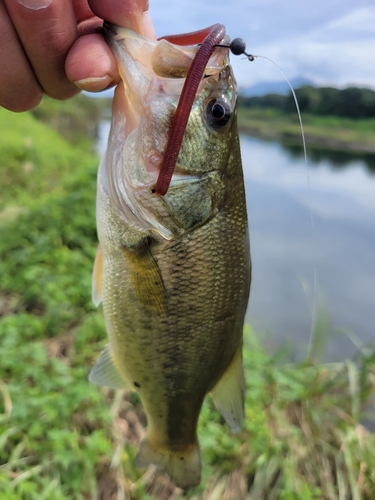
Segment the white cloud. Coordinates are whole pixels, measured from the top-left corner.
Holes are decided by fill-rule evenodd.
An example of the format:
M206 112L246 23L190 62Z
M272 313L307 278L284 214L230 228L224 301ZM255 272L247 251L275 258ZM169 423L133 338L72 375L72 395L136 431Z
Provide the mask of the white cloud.
M320 84L345 85L352 84L363 85L375 87L375 7L373 8L363 8L304 33L279 43L265 44L259 47L258 53L266 56L275 61L289 78L296 76L302 76L310 78ZM243 85L248 85L260 80L279 80L280 76L276 70L259 60L256 65L262 67L249 69L236 61L233 62L238 82Z
M233 38L240 36L246 40L249 52L265 55L273 60L281 67L288 77L301 76L308 77L322 84L343 85L354 84L375 86L375 6L373 0L358 0L354 2L346 0L306 0L298 2L294 0L285 0L281 2L274 0L217 0L214 4L197 0L177 0L173 2L166 0L150 0L151 14L158 36L169 33L180 33L200 29L220 21L226 25L228 34ZM245 86L264 80L280 80L280 73L266 61L258 61L251 64L233 57L233 64L239 85Z
M343 16L328 23L315 33L316 38L322 42L339 41L339 40L346 41L350 39L364 40L373 38L375 34L375 6L362 8Z

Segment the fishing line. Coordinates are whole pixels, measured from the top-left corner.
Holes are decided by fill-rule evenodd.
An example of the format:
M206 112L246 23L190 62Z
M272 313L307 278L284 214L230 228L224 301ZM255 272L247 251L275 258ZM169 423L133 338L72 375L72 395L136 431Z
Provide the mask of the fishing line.
M275 66L284 78L288 85L291 91L297 111L300 127L302 140L304 159L307 179L309 198L309 204L310 220L312 235L312 241L313 249L316 249L316 245L315 228L312 207L312 195L308 165L306 144L301 112L296 94L289 80L281 69L274 61L267 57L258 55L259 56L250 56L255 59L248 59L251 61L260 58L267 60ZM315 332L316 323L317 293L317 273L316 264L314 264L313 277L313 288L312 292L313 296L313 300L312 307L310 312L311 316L311 324L309 341L308 343L307 356L310 360L312 354Z
M316 251L316 241L314 220L312 208L312 196L307 158L307 154L305 136L301 113L296 94L289 80L279 66L271 59L265 56L248 54L246 51L246 44L244 40L240 38L236 38L228 45L217 45L221 47L228 47L234 55L244 55L251 63L256 59L265 59L274 65L281 74L287 83L291 91L297 111L301 133L305 166L306 170L307 181L309 197L309 203L310 221L312 233L312 246ZM310 312L311 316L311 323L310 336L308 346L308 358L310 358L312 353L314 336L315 335L316 319L317 297L317 273L316 264L314 264L313 281L313 304Z

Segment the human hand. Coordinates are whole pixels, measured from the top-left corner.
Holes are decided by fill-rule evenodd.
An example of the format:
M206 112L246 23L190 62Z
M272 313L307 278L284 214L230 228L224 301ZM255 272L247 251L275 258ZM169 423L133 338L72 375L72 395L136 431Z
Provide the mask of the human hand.
M77 94L80 90L99 91L114 85L119 79L115 60L102 35L102 18L144 34L144 27L150 25L146 12L148 8L148 0L89 0L0 0L0 105L12 111L26 111L38 105L44 93L55 99L67 99Z

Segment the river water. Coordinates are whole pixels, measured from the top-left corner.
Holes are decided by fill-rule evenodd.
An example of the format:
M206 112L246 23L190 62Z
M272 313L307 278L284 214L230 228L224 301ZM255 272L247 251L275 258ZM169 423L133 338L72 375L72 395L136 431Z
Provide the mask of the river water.
M292 352L302 356L306 353L310 338L314 308L321 321L325 317L327 336L326 359L337 360L354 354L358 347L371 341L375 335L375 156L363 156L347 153L308 149L308 164L306 168L301 148L288 147L281 144L243 136L241 142L247 197L253 265L253 282L247 319L269 347L275 348L287 342Z
M375 155L362 156L343 152L333 152L308 148L308 166L304 161L301 149L242 135L241 146L247 197L253 270L252 288L247 320L270 351L287 345L291 357L301 358L307 353L312 327L317 317L325 321L324 330L328 333L324 358L334 361L353 355L360 346L371 342L375 335ZM103 122L98 147L100 153L104 152L109 125Z

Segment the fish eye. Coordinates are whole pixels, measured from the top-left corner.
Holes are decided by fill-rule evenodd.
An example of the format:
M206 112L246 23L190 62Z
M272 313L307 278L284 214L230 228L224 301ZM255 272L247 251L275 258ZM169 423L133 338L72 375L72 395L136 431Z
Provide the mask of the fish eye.
M214 98L207 102L206 109L206 117L208 124L212 126L213 128L218 129L226 125L229 121L232 115L232 107L230 103L226 100L222 98Z

